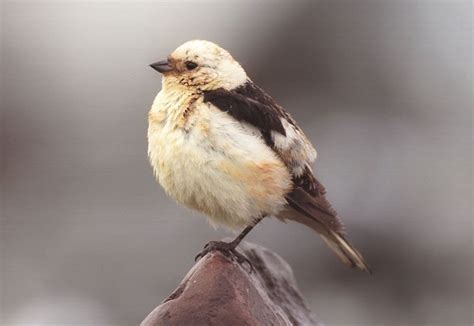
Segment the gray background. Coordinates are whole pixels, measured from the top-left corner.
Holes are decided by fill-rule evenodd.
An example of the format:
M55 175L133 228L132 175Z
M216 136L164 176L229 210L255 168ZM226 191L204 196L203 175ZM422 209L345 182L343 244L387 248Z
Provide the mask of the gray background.
M355 1L271 2L237 1L221 4L206 2L173 3L125 2L7 1L2 5L2 67L1 174L2 198L1 221L1 325L136 325L175 287L193 263L193 257L207 241L229 235L224 231L213 231L204 218L173 203L154 181L146 156L146 113L160 86L160 76L147 67L185 41L196 38L212 40L227 48L245 67L250 76L293 114L318 148L317 174L329 190L329 197L347 225L351 239L366 256L376 272L372 277L344 268L310 229L267 219L248 238L272 249L289 261L310 307L329 325L471 325L473 304L472 149L472 7L469 1Z

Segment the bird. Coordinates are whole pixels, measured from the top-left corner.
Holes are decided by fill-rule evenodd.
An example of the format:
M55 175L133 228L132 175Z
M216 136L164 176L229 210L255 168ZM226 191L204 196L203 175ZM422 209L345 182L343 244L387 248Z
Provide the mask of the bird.
M260 87L250 79L241 65L229 52L213 42L202 40L191 40L177 47L166 59L152 63L150 67L162 74L162 84L148 114L148 157L156 179L168 195L177 202L208 217L210 224L214 226L223 226L235 231L242 230L235 239L229 242L211 240L195 258L199 259L210 252L217 250L242 262L247 259L235 249L244 237L265 217L275 217L282 221L295 221L315 230L342 262L351 267L364 271L371 272L370 268L358 250L348 241L344 224L327 199L325 187L315 178L312 167L317 155L316 150L291 115Z

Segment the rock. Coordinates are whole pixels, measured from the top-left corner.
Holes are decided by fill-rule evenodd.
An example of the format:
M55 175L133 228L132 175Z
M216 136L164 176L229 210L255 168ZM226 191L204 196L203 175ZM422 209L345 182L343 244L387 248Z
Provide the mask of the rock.
M322 325L306 306L301 294L298 289L290 266L280 257L267 249L244 241L238 249L250 260L253 266L252 272L247 264L241 265L227 258L221 252L212 252L203 257L195 264L175 291L146 317L140 326L177 325L223 325L227 326L238 325Z

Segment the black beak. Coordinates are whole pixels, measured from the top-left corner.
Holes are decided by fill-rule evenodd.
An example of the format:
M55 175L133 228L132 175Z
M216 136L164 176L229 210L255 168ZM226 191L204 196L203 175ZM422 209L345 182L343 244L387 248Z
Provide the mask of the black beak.
M157 71L161 73L165 73L170 71L174 69L168 60L163 60L161 61L160 61L150 64L150 67Z

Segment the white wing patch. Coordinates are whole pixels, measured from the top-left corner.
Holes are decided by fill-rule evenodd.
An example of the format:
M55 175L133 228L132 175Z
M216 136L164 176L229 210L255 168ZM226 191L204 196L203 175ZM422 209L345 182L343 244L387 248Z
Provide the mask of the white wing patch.
M302 131L289 122L284 118L280 119L285 130L286 136L273 130L271 133L275 148L280 153L281 157L288 165L291 169L292 174L297 177L302 175L306 167L309 167L312 162L316 160L317 154L316 150L311 144Z

